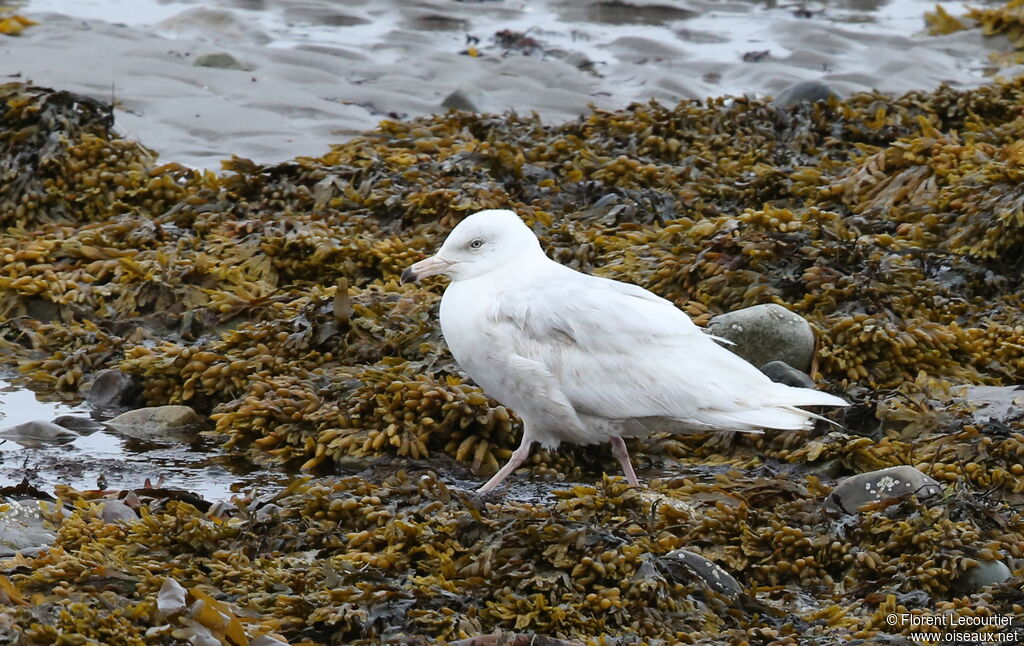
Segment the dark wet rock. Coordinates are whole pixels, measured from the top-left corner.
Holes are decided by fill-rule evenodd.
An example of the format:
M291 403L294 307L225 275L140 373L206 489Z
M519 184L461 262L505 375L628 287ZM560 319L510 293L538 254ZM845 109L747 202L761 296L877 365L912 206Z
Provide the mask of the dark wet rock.
M973 386L968 388L964 398L967 403L975 407L973 416L975 421L979 423L984 423L995 421L1003 423L1024 418L1024 386Z
M100 514L103 521L108 524L120 522L132 522L138 519L136 512L123 502L119 500L107 500L103 505Z
M596 74L596 63L584 54L580 52L572 52L566 54L562 60L566 63L573 66L582 71Z
M40 502L33 500L27 500L19 501L13 500L6 503L7 509L0 512L0 556L8 556L17 552L24 552L47 547L55 541L55 534L45 527L45 522L41 513Z
M255 518L257 522L268 522L277 518L282 510L280 506L273 503L264 505L255 512Z
M705 328L708 333L732 341L735 345L725 346L757 367L773 361L781 361L799 370L805 371L810 367L814 352L815 340L812 328L804 318L777 304L763 304L730 312L713 317Z
M206 421L188 406L171 405L136 409L122 414L106 422L106 426L123 435L137 439L146 441L192 443L198 440L199 434Z
M49 444L62 444L75 440L79 435L59 425L46 421L30 421L0 430L0 438L11 440L27 447L37 447Z
M795 387L814 389L816 385L813 379L806 373L791 366L785 362L776 360L767 363L761 366L760 370L773 381Z
M743 588L732 575L715 563L693 552L683 549L677 549L665 555L659 559L660 564L668 571L679 575L683 572L688 572L690 576L680 576L680 578L691 579L695 577L703 582L712 590L728 598L735 600L743 593Z
M802 103L811 103L821 101L825 101L834 96L838 98L838 94L822 81L814 80L796 82L785 88L772 101L777 107L785 108Z
M194 63L195 66L234 70L247 71L252 68L240 62L230 54L220 52L216 53L207 54L197 57Z
M102 428L102 425L96 421L86 417L71 415L63 415L52 420L52 423L67 429L74 431L80 435L88 435Z
M40 321L47 322L58 320L61 318L61 311L59 305L47 299L39 297L33 297L26 302L26 312L27 316Z
M847 513L853 513L866 504L879 502L884 500L913 494L922 499L941 493L942 487L938 482L913 466L901 465L848 477L839 482L828 498L830 504Z
M137 377L128 374L116 369L107 369L99 372L93 380L86 397L86 402L96 410L107 410L131 407L138 404L142 389Z
M484 112L487 100L487 96L484 90L473 84L469 83L462 86L447 96L441 103L442 107L449 108L471 112Z
M1012 576L1011 569L1002 561L996 560L994 561L982 561L976 566L965 571L956 582L957 588L969 592L976 591L988 586L1004 582Z

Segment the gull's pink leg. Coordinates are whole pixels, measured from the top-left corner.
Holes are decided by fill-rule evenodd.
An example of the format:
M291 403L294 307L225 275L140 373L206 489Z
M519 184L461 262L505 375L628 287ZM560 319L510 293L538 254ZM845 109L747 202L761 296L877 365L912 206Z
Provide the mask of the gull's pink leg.
M618 460L623 470L628 483L634 486L639 486L639 481L636 475L629 456L625 443L621 437L616 436L611 438L611 442L613 454Z
M478 493L486 493L491 491L504 481L504 480L528 458L533 441L524 434L523 438L519 447L514 451L507 464L502 467L493 477L477 490Z

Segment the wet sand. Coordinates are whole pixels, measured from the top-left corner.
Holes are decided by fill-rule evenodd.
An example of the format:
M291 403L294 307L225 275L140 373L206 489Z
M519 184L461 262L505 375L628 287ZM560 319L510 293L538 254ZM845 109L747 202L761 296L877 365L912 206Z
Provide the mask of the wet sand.
M163 159L211 169L233 154L266 162L324 153L331 143L375 126L381 119L412 117L442 111L445 97L462 87L479 110L536 112L550 124L576 118L594 106L609 109L654 99L669 104L688 99L740 94L773 95L798 80L820 79L841 93L873 89L891 93L932 88L944 82L968 88L984 82L987 53L1003 48L1001 39L984 39L976 29L936 38L923 34L923 13L934 5L925 1L812 3L771 8L746 2L532 2L352 1L341 5L324 0L224 0L210 4L138 2L128 11L107 0L71 4L54 0L31 0L18 11L40 22L17 38L0 38L0 76L116 100L116 128L159 152ZM197 66L202 56L228 53L241 69ZM943 3L952 14L963 12L958 3Z

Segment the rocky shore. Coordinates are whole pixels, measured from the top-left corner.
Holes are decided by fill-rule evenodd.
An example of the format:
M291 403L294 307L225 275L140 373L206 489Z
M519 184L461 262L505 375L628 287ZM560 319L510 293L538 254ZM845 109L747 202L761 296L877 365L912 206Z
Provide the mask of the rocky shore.
M42 490L29 482L0 490L0 644L35 644L677 644L909 643L913 616L1010 617L980 631L1024 631L1024 389L1022 158L1024 77L968 90L944 88L895 96L874 92L780 105L744 98L636 104L553 126L533 116L459 112L386 122L317 156L270 165L235 156L220 174L159 160L144 144L119 136L111 105L78 94L15 82L0 85L0 361L34 389L87 399L107 428L139 439L214 440L230 454L288 475L289 485L215 501L152 481L116 488ZM505 495L478 496L470 491L516 446L518 419L462 377L440 338L435 316L442 284L399 285L400 270L433 250L458 218L484 208L513 208L532 224L552 258L581 270L635 282L673 301L702 325L731 326L748 307L792 352L748 356L783 379L804 379L855 404L812 431L655 437L629 445L647 487L627 487L610 453L580 446L536 453ZM42 420L17 437L57 443L76 429Z

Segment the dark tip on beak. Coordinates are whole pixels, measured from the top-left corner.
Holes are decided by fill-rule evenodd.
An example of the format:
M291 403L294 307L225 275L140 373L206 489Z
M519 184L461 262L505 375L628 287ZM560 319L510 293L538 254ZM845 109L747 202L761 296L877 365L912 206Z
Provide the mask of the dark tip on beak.
M400 277L400 284L405 284L416 281L417 277L411 266L404 269Z

